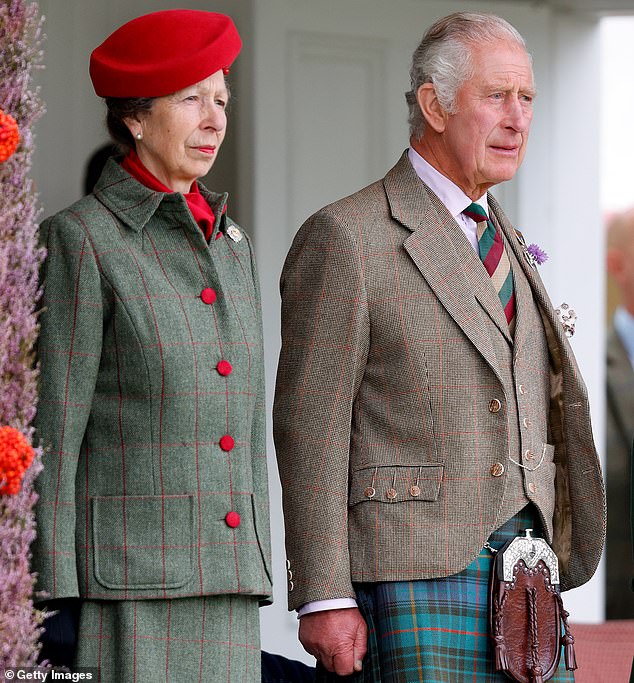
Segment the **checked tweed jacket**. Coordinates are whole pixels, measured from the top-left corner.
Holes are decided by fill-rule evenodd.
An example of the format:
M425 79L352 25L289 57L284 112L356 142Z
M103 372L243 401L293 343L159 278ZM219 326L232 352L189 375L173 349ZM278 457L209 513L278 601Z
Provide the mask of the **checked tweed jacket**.
M75 597L118 600L246 593L264 599L271 593L262 336L258 285L249 240L234 241L223 232L233 223L223 215L226 197L201 190L217 217L209 245L194 221L181 194L165 194L147 189L110 159L93 193L43 223L41 236L49 254L44 265L41 328L38 351L41 368L41 392L36 422L37 436L45 448L44 469L38 478L37 537L33 550L39 588L51 598Z
M274 410L274 434L283 493L289 573L289 609L295 609L310 601L354 596L353 582L399 581L447 576L462 571L476 557L490 533L530 500L538 506L546 534L560 558L563 590L575 587L590 579L599 561L605 535L605 499L600 467L592 437L587 396L573 354L540 279L525 259L522 243L492 196L488 200L493 219L502 231L517 282L518 324L512 341L500 303L483 266L460 228L438 198L420 181L405 154L384 179L319 211L302 226L291 247L282 276L282 342ZM533 473L517 468L510 460L524 461L525 436L518 436L525 427L538 459L543 449L544 461Z

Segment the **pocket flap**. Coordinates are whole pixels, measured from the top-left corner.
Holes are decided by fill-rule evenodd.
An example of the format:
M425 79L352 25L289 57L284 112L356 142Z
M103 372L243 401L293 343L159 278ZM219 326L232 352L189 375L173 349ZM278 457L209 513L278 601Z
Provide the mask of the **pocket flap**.
M353 472L351 476L349 506L364 502L376 502L390 504L401 502L434 501L438 498L443 475L444 467L443 463L429 463L422 465L385 465L364 467Z

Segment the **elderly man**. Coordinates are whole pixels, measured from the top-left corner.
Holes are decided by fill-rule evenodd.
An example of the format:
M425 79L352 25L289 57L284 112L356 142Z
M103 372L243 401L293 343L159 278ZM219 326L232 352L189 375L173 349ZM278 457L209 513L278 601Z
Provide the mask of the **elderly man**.
M631 590L633 574L630 528L630 479L631 475L630 454L634 437L634 209L615 215L608 225L606 255L607 269L619 290L621 302L614 315L607 339L606 396L606 475L607 495L611 513L608 519L606 553L606 619L634 619L634 594Z
M570 347L523 241L487 190L514 176L524 156L531 121L534 87L531 61L520 34L496 16L460 13L441 19L429 29L414 53L408 102L410 110L410 147L382 180L319 211L302 226L290 250L282 277L282 344L274 412L274 429L284 500L290 608L300 610L300 640L326 671L358 681L507 681L495 669L486 634L486 587L492 551L527 527L541 531L559 556L563 590L578 586L592 577L600 557L605 535L604 487L590 428L588 399ZM561 663L555 680L573 680Z

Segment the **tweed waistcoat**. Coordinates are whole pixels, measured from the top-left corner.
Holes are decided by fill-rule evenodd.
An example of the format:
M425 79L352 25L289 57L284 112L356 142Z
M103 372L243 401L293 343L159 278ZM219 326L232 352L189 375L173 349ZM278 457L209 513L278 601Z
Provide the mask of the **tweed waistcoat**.
M495 320L499 323L498 333L491 334L505 390L504 401L508 409L509 451L506 460L502 463L506 471L506 484L496 523L498 528L529 502L529 497L540 511L548 538L552 540L552 519L555 497L554 479L555 467L553 462L554 448L548 439L548 421L550 397L550 386L548 348L542 320L532 295L529 283L513 251L506 245L513 275L516 303L516 326L512 341L499 316L499 311L494 311ZM497 409L495 402L490 408Z
M139 599L239 593L267 596L270 592L270 559L265 441L263 350L258 286L249 240L218 236L233 224L222 215L226 197L200 189L216 214L216 224L209 245L193 219L181 193L163 194L142 186L111 159L93 193L42 224L42 238L49 252L43 272L43 311L38 351L41 367L41 394L36 422L37 434L46 450L43 471L38 480L38 534L33 553L40 588L54 598L78 596L95 599Z

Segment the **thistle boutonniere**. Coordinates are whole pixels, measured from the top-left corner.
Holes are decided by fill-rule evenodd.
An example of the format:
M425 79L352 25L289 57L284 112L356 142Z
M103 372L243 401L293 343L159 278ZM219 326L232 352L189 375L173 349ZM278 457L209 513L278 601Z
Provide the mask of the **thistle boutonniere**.
M523 248L524 257L532 269L536 270L537 266L543 264L548 258L548 254L538 245L534 243L527 245L522 233L519 230L515 229L515 233L519 241Z

